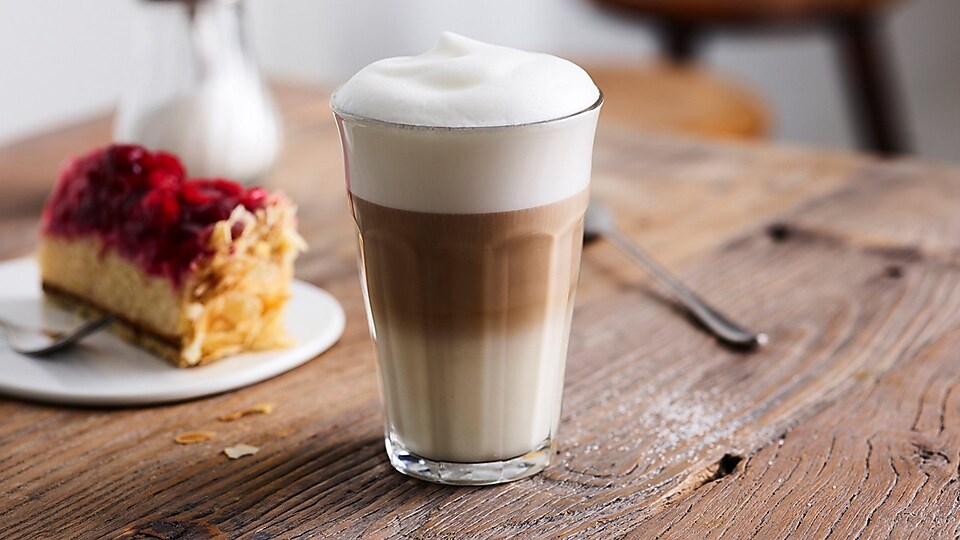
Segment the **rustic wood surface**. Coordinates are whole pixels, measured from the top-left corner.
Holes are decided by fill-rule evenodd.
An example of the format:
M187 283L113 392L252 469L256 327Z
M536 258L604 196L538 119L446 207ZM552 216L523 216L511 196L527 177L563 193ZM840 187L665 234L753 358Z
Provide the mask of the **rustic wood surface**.
M557 460L543 473L527 480L489 488L450 488L409 479L391 470L384 454L373 350L365 327L337 135L322 91L282 99L287 123L287 151L271 180L301 204L302 230L312 248L298 261L298 275L327 289L344 302L348 323L343 337L333 349L298 369L253 387L198 401L140 409L77 409L0 399L0 538L302 538L591 538L958 537L960 528L960 304L960 168L907 161L881 162L856 156L770 146L719 145L660 138L602 125L596 148L594 195L612 203L625 230L706 296L744 322L771 334L771 346L752 355L724 349L684 319L675 307L612 247L601 242L586 246L570 351ZM90 126L74 128L75 136L53 135L0 150L0 175L50 171L50 161L95 143ZM0 220L0 256L29 254L35 240L36 207L9 203ZM276 404L275 412L222 424L216 417L262 401ZM263 447L256 456L229 461L221 449L240 442ZM172 440L185 431L213 431L214 439L181 447ZM27 202L53 180L45 177L17 193Z

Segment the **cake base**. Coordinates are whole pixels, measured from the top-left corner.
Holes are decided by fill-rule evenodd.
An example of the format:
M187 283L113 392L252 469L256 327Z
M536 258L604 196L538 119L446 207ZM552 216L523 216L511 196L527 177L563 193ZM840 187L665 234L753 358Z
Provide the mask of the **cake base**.
M106 309L44 280L42 287L46 297L59 305L88 318L98 318L113 314L117 319L111 326L111 330L122 338L159 356L177 367L191 367L192 365L183 361L181 344L178 338L171 336L166 336L152 331L126 318L122 315Z

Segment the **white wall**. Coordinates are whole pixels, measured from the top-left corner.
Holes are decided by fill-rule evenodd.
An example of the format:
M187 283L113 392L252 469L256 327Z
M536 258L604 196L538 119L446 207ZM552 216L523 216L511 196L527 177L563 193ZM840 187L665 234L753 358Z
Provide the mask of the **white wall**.
M634 24L597 13L585 0L487 0L483 2L439 2L435 0L248 0L253 38L265 70L281 77L311 81L340 81L365 63L384 56L415 53L428 48L441 30L451 29L484 40L583 58L595 55L639 62L656 52L649 32ZM123 84L129 37L127 25L136 8L135 0L0 0L0 143L107 109L115 103ZM786 37L734 36L713 40L706 53L707 64L759 89L776 113L778 138L825 146L849 146L853 143L834 51L821 34ZM956 0L913 0L896 10L887 24L912 133L919 152L926 157L960 160L960 89L960 3Z
M126 0L0 0L0 141L9 140L110 107L115 102L124 79L122 70L129 38L124 22L130 20L134 5Z

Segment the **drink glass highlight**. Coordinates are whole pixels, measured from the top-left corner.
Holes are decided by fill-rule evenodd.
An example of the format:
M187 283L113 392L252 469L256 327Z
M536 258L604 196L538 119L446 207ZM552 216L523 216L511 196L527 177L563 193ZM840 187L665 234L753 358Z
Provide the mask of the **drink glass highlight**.
M565 118L518 126L463 128L418 127L336 114L344 151L351 210L357 225L361 280L371 334L376 344L381 390L385 413L386 446L392 466L405 474L440 483L475 485L506 482L534 474L547 466L555 449L568 338L580 263L584 213L587 203L594 132L601 100L589 108ZM426 184L434 193L392 195L390 187ZM505 196L481 201L492 185ZM536 207L516 207L534 191ZM434 177L437 182L406 181ZM408 198L422 205L406 204Z

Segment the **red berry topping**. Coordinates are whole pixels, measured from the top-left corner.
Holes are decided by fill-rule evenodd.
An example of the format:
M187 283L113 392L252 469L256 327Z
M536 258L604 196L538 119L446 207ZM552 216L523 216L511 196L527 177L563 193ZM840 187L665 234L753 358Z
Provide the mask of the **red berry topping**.
M238 183L224 179L188 179L184 168L176 156L162 151L152 152L138 145L110 145L69 161L44 208L42 226L45 233L71 237L96 233L108 245L152 274L167 276L177 285L205 251L210 232L216 222L227 218L239 204L253 211L265 206L269 193L261 188L246 189ZM240 234L241 228L231 233Z
M266 205L269 193L265 189L258 187L254 187L247 191L242 201L245 207L252 211L263 207Z
M147 193L141 201L144 216L152 227L158 229L162 229L172 227L176 225L180 219L181 211L179 202L175 191L156 189Z

